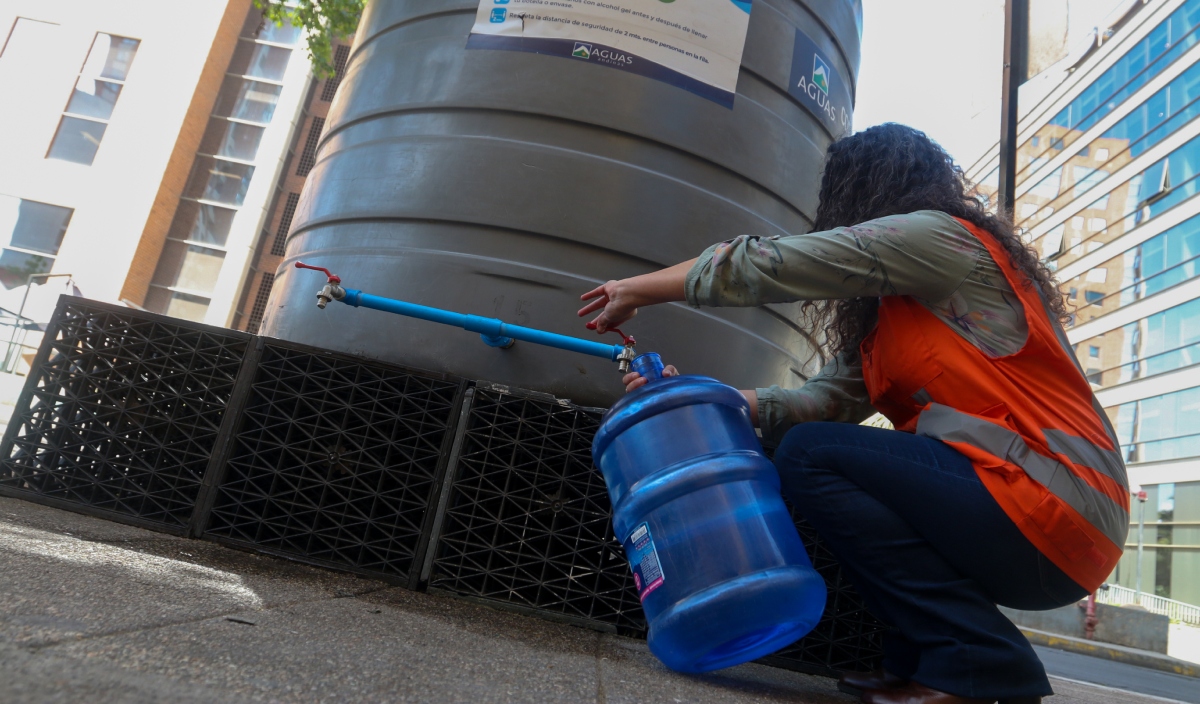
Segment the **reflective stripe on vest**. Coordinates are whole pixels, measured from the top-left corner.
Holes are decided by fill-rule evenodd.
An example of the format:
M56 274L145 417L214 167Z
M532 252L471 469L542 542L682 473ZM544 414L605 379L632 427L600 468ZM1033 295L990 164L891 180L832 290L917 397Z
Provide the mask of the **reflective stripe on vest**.
M1116 544L1122 545L1125 541L1129 520L1128 513L1071 471L1061 462L1033 451L1019 434L998 424L934 403L919 415L916 433L948 442L959 442L973 445L1000 459L1008 461L1023 469L1029 476L1067 504ZM1072 437L1058 431L1045 431L1059 438L1069 438L1072 452L1085 447L1083 453L1106 452L1081 438ZM1075 463L1092 467L1091 463L1064 452Z

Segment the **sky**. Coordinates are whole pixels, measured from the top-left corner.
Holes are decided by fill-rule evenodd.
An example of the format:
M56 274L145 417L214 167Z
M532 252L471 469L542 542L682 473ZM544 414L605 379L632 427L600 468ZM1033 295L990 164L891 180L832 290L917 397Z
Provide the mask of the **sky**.
M997 142L999 137L1004 17L1004 0L864 0L863 50L856 99L854 127L857 131L884 122L900 122L921 130L940 143L965 169ZM1070 31L1075 42L1119 4L1119 0L1070 0Z

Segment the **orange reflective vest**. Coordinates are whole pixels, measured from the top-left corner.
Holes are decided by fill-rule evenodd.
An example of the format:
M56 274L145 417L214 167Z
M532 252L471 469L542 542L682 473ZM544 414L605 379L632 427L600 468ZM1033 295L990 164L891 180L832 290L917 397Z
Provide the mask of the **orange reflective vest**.
M1129 484L1115 433L1084 375L1060 325L1052 319L1036 287L1027 287L1027 278L1014 269L1007 254L991 234L963 220L959 220L989 251L1024 307L1029 337L1018 353L996 358L987 356L911 296L881 297L877 326L861 345L864 377L872 404L900 430L937 438L967 456L987 489L1030 542L1077 583L1091 591L1104 582L1122 555L1129 524Z

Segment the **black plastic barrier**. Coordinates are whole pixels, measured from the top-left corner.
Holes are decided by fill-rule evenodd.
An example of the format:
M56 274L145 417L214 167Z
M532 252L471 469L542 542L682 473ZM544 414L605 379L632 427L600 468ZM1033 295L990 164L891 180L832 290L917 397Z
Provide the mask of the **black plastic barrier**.
M431 510L449 452L452 428L466 383L453 377L410 370L317 349L260 339L252 384L240 416L233 423L232 437L214 480L215 489L205 523L194 531L206 537L320 565L387 577L415 589L418 563L427 544Z
M428 588L482 603L625 635L645 637L646 625L621 546L612 534L611 507L603 479L591 464L591 443L603 412L540 394L431 373L77 298L62 297L0 446L0 493L171 533L201 537L309 563L370 575L416 589ZM823 620L808 637L762 661L775 666L826 674L877 667L883 626L871 616L811 527L798 518L797 527L830 592Z
M11 417L0 451L0 493L177 534L185 532L194 511L216 439L224 422L253 336L80 299L62 297Z
M447 479L447 489L436 527L429 574L429 587L627 635L645 636L646 624L622 547L612 534L612 510L603 478L592 466L591 447L603 410L577 407L542 394L509 391L506 387L480 382L468 400Z

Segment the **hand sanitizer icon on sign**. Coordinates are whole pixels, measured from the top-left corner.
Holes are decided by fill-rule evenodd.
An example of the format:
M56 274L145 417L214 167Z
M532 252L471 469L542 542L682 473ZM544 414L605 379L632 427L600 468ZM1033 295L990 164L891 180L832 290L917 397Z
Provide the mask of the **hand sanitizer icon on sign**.
M490 23L503 23L506 18L506 8L495 8L491 10L490 19Z

